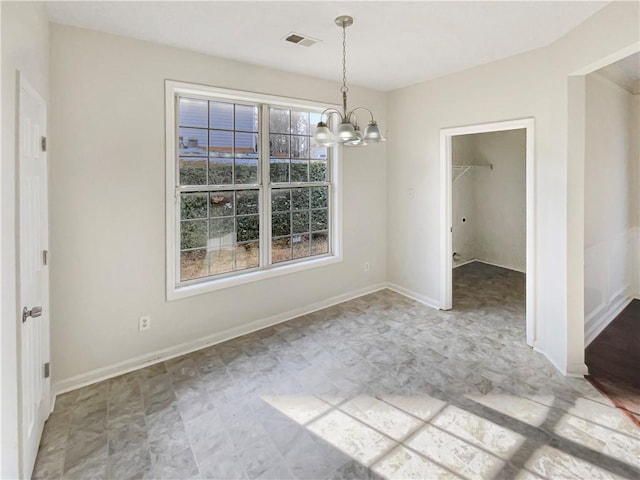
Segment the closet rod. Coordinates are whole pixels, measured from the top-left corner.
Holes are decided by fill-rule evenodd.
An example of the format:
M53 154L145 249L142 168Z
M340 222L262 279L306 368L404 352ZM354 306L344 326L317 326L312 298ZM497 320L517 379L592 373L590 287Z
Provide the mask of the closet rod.
M452 179L452 183L464 175L465 173L473 168L487 167L492 170L494 165L490 164L485 164L483 165L452 165L454 172L453 178ZM456 170L460 172L456 174Z
M493 169L493 165L491 164L468 164L470 165L464 164L456 164L452 165L454 169L457 168L488 168Z

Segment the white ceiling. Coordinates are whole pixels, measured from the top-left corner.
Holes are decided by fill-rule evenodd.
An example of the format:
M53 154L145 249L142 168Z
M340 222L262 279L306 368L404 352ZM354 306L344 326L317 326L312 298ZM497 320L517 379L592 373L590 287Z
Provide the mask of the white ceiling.
M588 1L460 2L398 2L394 1L354 2L299 1L295 2L236 2L47 2L47 10L51 21L151 41L217 56L332 80L341 80L341 31L334 23L334 17L344 14L352 15L356 22L347 31L347 83L387 91L441 76L547 45L564 35L608 3ZM322 41L311 48L282 42L282 38L292 31L308 35Z

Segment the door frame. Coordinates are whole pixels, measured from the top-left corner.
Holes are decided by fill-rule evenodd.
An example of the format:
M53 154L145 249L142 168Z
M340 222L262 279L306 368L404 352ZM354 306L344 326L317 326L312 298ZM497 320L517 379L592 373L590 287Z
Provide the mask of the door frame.
M534 147L535 143L534 118L527 118L440 129L440 157L441 177L440 181L441 201L441 209L440 248L442 252L440 266L440 299L441 309L448 310L453 307L453 280L452 271L453 267L452 202L452 140L453 136L472 134L496 132L522 129L526 130L526 344L535 347L535 288L536 282L535 251L535 164Z
M628 56L640 52L640 42L636 41L620 49L594 60L569 74L567 78L568 115L567 150L567 245L572 245L567 250L567 370L573 376L581 376L589 371L585 363L585 313L584 290L585 271L584 264L584 235L585 213L584 209L585 187L585 164L586 160L585 139L586 105L586 76Z
M19 465L21 477L32 474L33 465L26 465L25 441L23 412L22 359L22 322L21 318L22 300L21 269L21 241L20 237L21 223L20 185L21 163L20 127L21 123L21 96L23 91L37 101L43 109L40 137L47 137L47 128L48 106L46 101L26 79L18 69L16 76L16 144L15 148L16 168L16 289L17 315L17 355L18 405L19 455ZM46 361L50 361L50 283L48 261L43 267L43 297L42 301L43 315L37 320L43 324L43 332L45 336L46 347L43 357ZM48 168L48 156L46 150L40 150L43 168L42 197L45 205L40 227L42 234L42 248L49 251ZM44 380L43 402L46 407L47 415L51 412L53 406L51 400L51 375Z

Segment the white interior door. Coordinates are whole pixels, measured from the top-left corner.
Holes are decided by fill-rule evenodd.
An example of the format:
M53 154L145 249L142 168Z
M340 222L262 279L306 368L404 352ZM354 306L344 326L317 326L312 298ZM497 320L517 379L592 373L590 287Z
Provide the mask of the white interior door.
M27 84L23 77L19 75L19 119L18 123L19 135L18 151L19 167L19 265L21 311L20 318L20 376L22 444L22 478L30 478L33 469L44 424L49 412L50 400L50 388L48 374L49 348L49 323L47 250L48 234L47 171L44 139L46 130L46 104L37 92Z

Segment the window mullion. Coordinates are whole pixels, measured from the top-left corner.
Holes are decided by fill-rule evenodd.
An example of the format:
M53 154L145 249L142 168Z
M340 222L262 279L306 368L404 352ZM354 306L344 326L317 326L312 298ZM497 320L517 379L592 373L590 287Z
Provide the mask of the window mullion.
M172 126L173 138L171 142L173 149L172 155L174 160L174 165L173 169L174 173L174 197L173 201L174 211L174 217L173 221L174 228L173 235L175 256L174 261L174 277L172 280L176 286L181 282L181 267L182 263L181 256L181 211L182 207L179 189L180 184L179 153L179 149L177 140L179 131L178 127L179 111L178 95L174 92L173 97L172 113L173 111Z
M283 188L287 189L292 188L300 188L321 187L325 187L331 185L331 182L327 181L323 182L317 181L319 182L309 182L303 183L305 182L285 183L275 183L270 186L275 189L279 188Z
M180 186L176 188L177 196L181 193L201 193L208 192L225 191L234 190L238 191L247 190L254 190L260 188L260 184L230 184L226 185L206 185L184 186Z
M259 152L261 169L260 174L261 195L260 218L261 231L260 236L260 264L262 268L270 266L272 262L271 253L271 236L272 232L271 223L271 197L270 164L269 115L269 106L264 104L260 106L260 119L259 132L261 144L260 154Z

